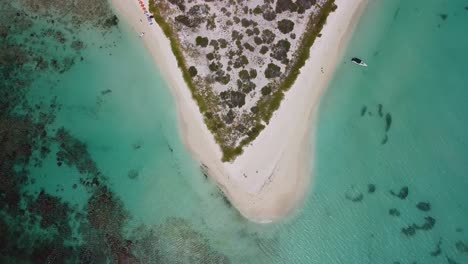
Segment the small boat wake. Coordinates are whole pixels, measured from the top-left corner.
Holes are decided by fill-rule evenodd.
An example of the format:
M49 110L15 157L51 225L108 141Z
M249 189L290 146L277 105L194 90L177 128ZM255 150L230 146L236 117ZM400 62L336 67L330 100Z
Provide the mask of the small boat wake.
M360 66L366 67L368 66L365 62L360 59L356 57L354 57L350 60L354 63Z

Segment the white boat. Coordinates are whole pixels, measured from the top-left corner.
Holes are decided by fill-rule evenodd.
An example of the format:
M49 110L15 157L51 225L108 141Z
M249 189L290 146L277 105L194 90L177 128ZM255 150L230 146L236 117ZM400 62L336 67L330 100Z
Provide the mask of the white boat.
M351 60L352 62L360 66L367 67L368 65L360 59L356 57L353 57Z

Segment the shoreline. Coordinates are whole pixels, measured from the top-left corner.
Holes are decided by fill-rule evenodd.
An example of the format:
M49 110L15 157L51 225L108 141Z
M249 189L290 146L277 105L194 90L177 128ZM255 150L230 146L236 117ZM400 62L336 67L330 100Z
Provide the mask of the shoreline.
M268 125L253 142L244 148L244 152L231 163L221 163L222 152L204 122L203 117L184 80L171 49L170 43L156 22L150 27L137 0L111 0L112 5L119 15L136 31L135 36L140 32L146 32L142 39L174 96L178 113L178 121L183 141L198 162L207 166L209 175L241 214L249 220L260 223L267 223L286 218L298 210L311 186L314 152L314 136L319 102L335 72L357 23L366 6L367 0L336 0L339 9L330 14L321 32L322 36L316 40L310 50L310 56L292 87L286 92L279 108L273 115ZM310 84L314 84L313 90Z

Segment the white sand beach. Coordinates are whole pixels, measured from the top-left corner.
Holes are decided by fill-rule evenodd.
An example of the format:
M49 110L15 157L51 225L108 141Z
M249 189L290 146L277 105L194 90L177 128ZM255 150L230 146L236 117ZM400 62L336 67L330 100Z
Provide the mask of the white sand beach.
M221 163L221 151L210 132L203 122L203 118L184 81L171 50L170 43L156 23L150 26L137 0L110 0L116 10L134 29L136 39L141 32L146 32L141 39L159 67L176 100L181 134L184 141L196 160L208 167L209 176L213 179L243 216L252 221L263 223L280 220L298 211L307 192L311 188L314 147L313 141L318 105L329 83L342 56L354 28L366 5L368 0L335 0L339 8L329 16L322 32L322 36L316 40L310 51L310 56L295 83L287 93L279 108L274 114L269 124L252 143L244 149L244 153L231 163ZM144 0L146 7L148 7L148 1Z

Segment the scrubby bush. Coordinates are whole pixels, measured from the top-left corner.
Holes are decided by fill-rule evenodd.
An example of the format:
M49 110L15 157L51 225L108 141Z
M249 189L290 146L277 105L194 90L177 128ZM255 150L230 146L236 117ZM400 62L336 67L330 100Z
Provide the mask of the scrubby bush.
M217 62L212 62L209 66L210 71L214 72L218 71L221 67L221 64Z
M195 5L190 8L188 12L188 15L195 18L201 18L209 14L210 8L207 4L198 4L200 5Z
M252 52L254 52L255 48L253 46L246 42L245 44L244 42L244 47L248 50Z
M185 8L186 8L184 4L184 0L168 0L171 4L175 5L183 12L185 12Z
M249 71L250 79L255 79L257 77L257 73L256 69L252 69Z
M241 87L242 92L246 94L247 94L254 90L256 86L252 81L248 80L249 81L244 82Z
M207 47L208 43L208 39L207 37L197 36L195 41L197 46L206 47Z
M278 22L278 27L279 31L283 33L284 34L290 33L294 28L294 22L288 19L283 19Z
M217 40L212 39L209 44L211 47L212 45L215 50L219 50L219 44Z
M275 59L282 62L282 63L287 64L287 54L290 48L290 42L284 39L283 40L279 40L273 47L270 56Z
M234 29L231 33L231 37L233 41L237 40L241 40L243 37L243 36L239 31L235 30Z
M190 27L195 27L197 26L188 16L184 15L179 15L175 17L175 21L185 26Z
M269 95L271 92L271 87L267 85L268 86L264 86L261 90L262 95L265 96Z
M225 71L221 70L218 70L215 75L215 76L214 80L224 85L228 84L230 80L230 76L229 74L225 74Z
M246 56L244 55L237 57L234 63L233 67L235 68L239 68L244 66L248 64L249 62Z
M264 43L266 44L270 44L274 41L276 36L272 31L268 29L264 29L262 32L261 37Z
M245 103L245 94L241 92L237 91L229 90L228 91L224 91L220 93L220 96L224 103L230 108L238 107L242 107Z
M244 69L238 72L240 73L238 74L240 79L243 81L245 81L249 80L250 76L249 77L249 72L246 70Z
M248 27L252 24L252 20L249 20L245 18L242 18L241 21L241 25L244 27Z
M220 46L221 49L222 47L222 49L226 48L228 43L225 39L221 38L222 39L218 39L218 42Z
M263 42L261 38L257 36L255 36L254 39L254 43L257 45L261 45Z
M257 5L254 9L253 12L255 15L261 14L262 12L262 11L261 7Z
M301 10L301 8L305 10L306 10L312 7L312 5L314 5L316 4L316 0L297 0L296 3L298 6L298 13L300 8Z
M276 19L276 15L275 11L271 10L272 9L268 9L264 11L262 16L263 16L264 19L268 21L274 21L272 20Z
M209 61L213 60L215 56L214 55L213 53L208 53L206 56L206 57Z
M260 53L263 55L267 53L269 49L267 46L262 46L260 50Z
M227 114L223 117L224 122L227 124L232 124L235 118L235 114L233 110L232 112L232 109L230 109Z
M253 31L255 35L259 35L260 33L260 31L258 27L255 27L253 30Z
M196 68L193 66L192 66L188 68L189 73L191 77L195 77L196 76L198 72Z
M221 78L217 81L224 85L227 85L230 81L230 74L225 74L227 75L223 75L222 77L219 77Z
M269 79L272 78L279 77L281 75L281 71L280 67L272 63L269 63L265 71L265 77Z
M276 13L281 13L286 11L295 12L297 11L298 7L292 0L277 0L275 9Z
M201 23L205 22L210 9L208 5L204 4L202 5L198 5L192 6L186 14L188 15L180 15L175 18L176 22L180 23L185 26L192 28L197 28Z
M339 7L335 4L334 3L331 9L332 12L337 11L335 10Z
M212 16L208 19L207 18L206 25L206 29L208 30L212 30L216 28L216 24L215 20L216 16L214 15Z

